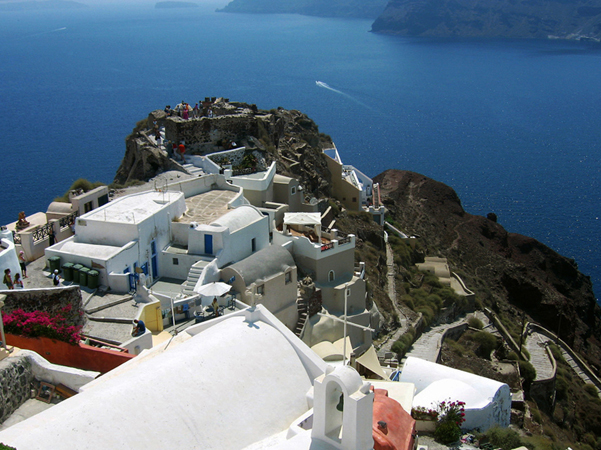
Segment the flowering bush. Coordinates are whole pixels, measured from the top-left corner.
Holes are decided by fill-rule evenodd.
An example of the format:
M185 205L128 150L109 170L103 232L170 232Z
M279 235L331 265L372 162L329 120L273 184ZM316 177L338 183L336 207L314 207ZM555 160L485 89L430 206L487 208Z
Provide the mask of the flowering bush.
M70 325L68 318L71 312L71 305L68 305L59 311L57 315L53 317L49 313L42 311L25 312L21 309L17 309L8 314L3 315L3 322L4 328L7 333L29 337L46 337L66 342L73 344L77 344L81 339L81 332L82 326Z
M437 406L438 416L438 422L451 422L455 423L459 428L465 421L465 414L464 410L465 402L457 401L450 402L452 401L445 401L439 402Z
M419 420L434 421L438 419L438 411L432 409L428 409L424 407L419 406L412 408L411 415L415 420Z
M461 437L461 426L465 421L465 414L464 410L465 402L457 401L449 401L443 401L438 403L436 409L438 413L438 421L434 436L437 441L446 444L454 443Z

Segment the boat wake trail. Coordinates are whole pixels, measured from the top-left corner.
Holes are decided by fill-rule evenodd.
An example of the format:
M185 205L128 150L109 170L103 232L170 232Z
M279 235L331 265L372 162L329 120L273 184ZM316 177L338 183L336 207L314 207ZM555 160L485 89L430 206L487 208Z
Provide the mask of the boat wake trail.
M53 30L36 33L25 36L22 38L26 38L33 37L43 35L56 32L62 31L67 29L67 27L62 27Z
M331 91L341 95L366 108L372 111L374 111L374 109L359 100L352 96L334 88L333 88L326 83L325 83L321 81L317 81L315 82L318 87L319 87L330 90Z

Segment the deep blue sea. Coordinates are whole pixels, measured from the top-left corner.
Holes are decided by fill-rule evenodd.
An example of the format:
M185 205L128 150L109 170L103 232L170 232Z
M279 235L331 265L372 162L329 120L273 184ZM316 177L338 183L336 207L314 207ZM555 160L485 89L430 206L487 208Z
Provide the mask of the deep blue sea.
M441 40L385 36L369 33L371 21L315 18L292 15L245 15L214 13L215 4L192 9L154 9L154 1L146 4L92 6L81 10L0 13L0 165L4 190L0 224L16 220L19 211L44 211L53 198L63 194L75 179L84 177L94 181L111 182L125 150L124 138L148 112L184 100L192 104L207 96L221 96L271 109L279 106L303 111L334 139L345 163L353 164L372 177L389 168L414 170L452 186L461 197L464 208L473 215L494 212L506 230L535 237L560 253L575 258L582 272L591 276L598 291L601 281L599 232L601 195L601 46L575 42L520 40Z

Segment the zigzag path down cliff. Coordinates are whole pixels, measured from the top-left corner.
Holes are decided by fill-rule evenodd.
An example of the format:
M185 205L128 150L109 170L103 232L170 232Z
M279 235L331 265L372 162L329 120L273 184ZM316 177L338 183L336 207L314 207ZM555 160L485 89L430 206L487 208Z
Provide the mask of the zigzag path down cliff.
M496 310L499 314L518 319L523 311L533 320L552 330L559 330L560 337L583 356L592 365L598 369L601 361L601 310L594 295L590 278L579 272L575 261L564 257L532 238L508 232L493 219L469 214L464 211L459 198L452 188L418 173L396 170L388 170L373 179L381 185L384 205L389 209L391 218L408 234L419 235L422 244L427 250L426 255L446 257L453 271L458 272L480 301Z

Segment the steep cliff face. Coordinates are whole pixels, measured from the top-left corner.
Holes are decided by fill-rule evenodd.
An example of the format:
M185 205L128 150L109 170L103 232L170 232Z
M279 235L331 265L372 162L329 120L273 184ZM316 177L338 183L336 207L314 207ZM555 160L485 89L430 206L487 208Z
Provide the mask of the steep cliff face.
M450 187L419 174L405 171L389 170L377 176L375 180L380 183L387 207L397 223L401 225L406 233L419 235L427 247L429 255L441 255L447 258L454 269L460 271L470 287L488 296L487 302L502 309L507 305L512 305L524 311L534 319L555 332L559 332L560 336L596 364L601 360L600 346L601 336L601 310L596 302L590 278L580 273L575 262L560 255L535 239L508 232L499 224L485 217L472 215L465 212L456 193Z
M375 19L385 8L387 1L383 0L270 0L233 0L222 9L218 10L224 12L249 13L276 13L299 14L312 16L331 17L346 17Z
M546 38L553 37L571 39L589 39L598 41L601 37L601 2L597 0L488 0L484 1L472 0L391 0L385 10L372 25L372 31L413 36L427 36L448 37L452 36L475 37Z

